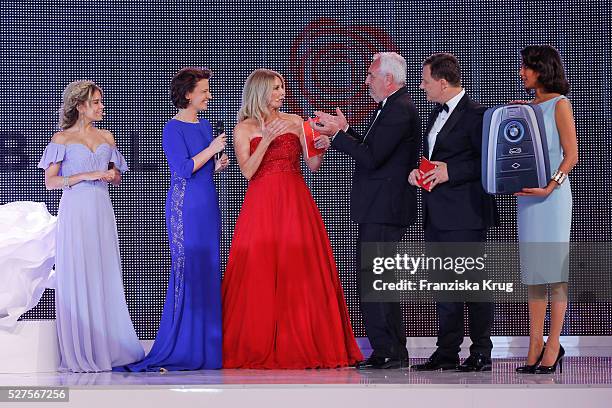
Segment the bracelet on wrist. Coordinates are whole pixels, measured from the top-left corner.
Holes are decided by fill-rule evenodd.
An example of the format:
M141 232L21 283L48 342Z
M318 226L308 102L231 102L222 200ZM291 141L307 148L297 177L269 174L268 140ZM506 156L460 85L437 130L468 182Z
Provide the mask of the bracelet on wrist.
M69 178L68 176L64 176L63 179L63 184L62 189L70 189L71 187L69 183Z
M551 178L551 180L555 182L559 185L560 185L564 182L568 175L558 169L553 175Z

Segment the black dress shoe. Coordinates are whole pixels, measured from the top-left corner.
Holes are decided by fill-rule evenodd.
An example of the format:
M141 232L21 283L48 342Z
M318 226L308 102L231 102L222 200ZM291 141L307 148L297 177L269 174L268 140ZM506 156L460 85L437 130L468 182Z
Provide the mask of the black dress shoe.
M492 365L491 358L483 355L479 353L475 353L470 355L462 364L457 367L457 370L463 372L471 372L492 371Z
M369 358L363 361L361 361L355 364L355 368L360 369L376 369L380 367L381 365L385 363L385 359L383 358L371 356Z
M384 362L380 366L375 368L384 369L397 369L408 368L409 366L409 359L407 358L404 359L386 358Z
M358 363L354 366L358 369L393 369L408 368L409 366L408 358L402 359L393 358L373 357L371 356L366 360Z
M447 370L455 370L459 363L459 356L453 359L443 358L436 350L429 358L426 363L414 365L410 368L417 371L424 371Z

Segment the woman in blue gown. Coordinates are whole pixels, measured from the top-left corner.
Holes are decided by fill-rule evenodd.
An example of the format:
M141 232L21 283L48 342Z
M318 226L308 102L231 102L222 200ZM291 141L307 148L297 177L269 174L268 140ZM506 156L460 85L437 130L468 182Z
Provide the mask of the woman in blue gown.
M210 70L187 67L178 72L171 81L171 100L180 111L165 126L163 132L163 148L168 162L171 175L170 187L167 195L165 212L172 262L165 303L159 329L153 347L145 359L125 367L128 371L148 371L217 369L222 367L221 301L220 240L221 225L217 194L213 180L213 173L227 168L228 158L224 153L218 161L213 157L224 149L226 142L225 133L213 138L211 123L204 119L198 119L198 112L207 108L208 102L212 97L209 87Z

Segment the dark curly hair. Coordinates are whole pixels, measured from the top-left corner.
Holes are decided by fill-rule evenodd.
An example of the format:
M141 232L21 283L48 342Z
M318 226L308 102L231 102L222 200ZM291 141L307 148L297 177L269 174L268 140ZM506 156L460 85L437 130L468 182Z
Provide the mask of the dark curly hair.
M203 79L209 79L212 75L211 71L207 68L189 67L185 67L175 74L171 81L170 88L170 94L173 105L179 109L183 109L188 106L189 102L186 98L186 94L194 90L198 82Z
M532 45L524 48L520 51L523 66L531 69L538 73L538 81L542 86L546 92L553 93L558 93L564 95L568 94L570 90L570 86L565 76L564 69L559 52L553 47L549 45Z

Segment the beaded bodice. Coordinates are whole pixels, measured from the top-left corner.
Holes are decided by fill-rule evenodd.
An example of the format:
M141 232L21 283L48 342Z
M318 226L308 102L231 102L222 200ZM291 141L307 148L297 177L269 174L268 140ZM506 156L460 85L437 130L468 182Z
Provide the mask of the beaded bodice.
M296 173L301 174L300 161L302 150L298 136L292 133L287 133L277 137L271 143L266 151L258 169L255 174L251 179L252 180L271 174L283 172ZM250 140L250 152L253 153L261 141L261 137L256 137Z

